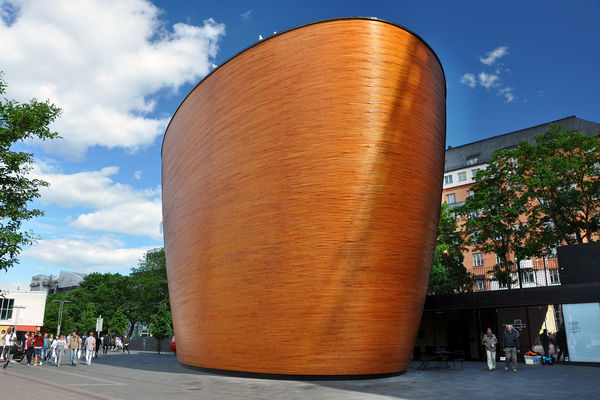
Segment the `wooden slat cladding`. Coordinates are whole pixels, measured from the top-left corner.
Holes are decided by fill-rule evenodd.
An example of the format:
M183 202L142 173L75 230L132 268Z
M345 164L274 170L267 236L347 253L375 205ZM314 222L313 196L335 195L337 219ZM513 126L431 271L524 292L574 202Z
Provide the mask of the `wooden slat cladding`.
M192 91L174 115L163 142L163 215L169 286L179 361L192 366L248 372L309 375L357 375L401 372L407 368L418 330L431 263L439 213L445 142L445 83L443 71L434 53L423 41L398 26L376 20L350 19L321 22L292 30L251 47L216 70Z

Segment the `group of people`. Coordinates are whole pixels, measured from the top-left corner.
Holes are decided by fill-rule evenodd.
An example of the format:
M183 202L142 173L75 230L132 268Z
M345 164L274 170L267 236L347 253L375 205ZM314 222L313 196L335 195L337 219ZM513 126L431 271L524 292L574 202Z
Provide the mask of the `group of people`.
M120 338L106 334L98 340L91 331L88 335L79 336L76 330L67 336L63 335L43 334L39 331L33 332L26 332L20 339L11 327L0 332L0 359L3 364L3 368L7 367L11 360L14 362L26 359L26 366L40 366L44 363L50 363L58 367L64 364L64 360L68 357L71 365L76 366L79 359L85 357L85 364L91 365L92 359L97 357L101 346L106 354L109 349L115 349L129 352L129 337Z
M101 337L103 352L105 355L109 350L122 351L124 355L126 350L128 354L130 353L129 346L130 342L129 337L125 336L122 338L118 336L114 335L110 336L107 332L105 335Z
M503 350L505 354L505 371L509 371L509 366L511 366L513 372L517 373L517 355L520 351L519 333L511 324L507 324L504 332L502 346L503 344ZM482 343L486 349L487 363L489 371L492 371L496 369L496 352L498 341L491 328L487 328L487 332L483 335Z
M510 324L508 324L503 334L502 348L505 355L505 371L508 371L510 366L513 372L517 372L517 355L520 351L519 332ZM488 328L486 334L483 335L482 342L486 350L488 370L492 371L496 369L496 351L498 344L498 340L493 333L491 328ZM544 356L549 356L549 345L552 340L546 329L540 335L540 339L544 352ZM557 360L558 360L566 347L566 337L564 343L560 343L560 349ZM560 330L557 336L560 342ZM558 341L554 340L555 345Z

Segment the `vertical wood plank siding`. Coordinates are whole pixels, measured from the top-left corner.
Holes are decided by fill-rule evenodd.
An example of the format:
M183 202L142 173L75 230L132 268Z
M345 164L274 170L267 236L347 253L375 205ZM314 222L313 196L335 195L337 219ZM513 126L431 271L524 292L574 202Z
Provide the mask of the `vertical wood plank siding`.
M192 366L248 372L309 375L352 375L394 373L407 369L420 321L437 230L445 145L445 81L442 68L433 51L419 38L398 26L376 20L347 19L322 22L292 30L250 47L212 73L191 92L175 114L165 135L162 158L164 235L166 250L169 286L179 361Z

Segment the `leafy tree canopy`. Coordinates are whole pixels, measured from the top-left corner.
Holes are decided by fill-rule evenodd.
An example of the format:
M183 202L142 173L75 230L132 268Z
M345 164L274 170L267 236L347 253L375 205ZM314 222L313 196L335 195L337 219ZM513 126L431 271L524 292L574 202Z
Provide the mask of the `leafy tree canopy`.
M29 173L33 160L33 154L16 150L15 145L27 139L38 138L43 140L57 138L58 134L50 130L49 125L60 115L61 109L48 102L40 102L34 99L26 103L22 103L4 98L6 85L0 72L0 270L6 270L18 263L18 256L23 246L31 244L36 240L33 232L22 230L21 223L44 214L40 209L30 208L31 201L40 196L38 188L49 185L45 181L29 178Z
M471 188L471 193L467 198L464 205L456 208L457 214L461 216L463 233L467 239L472 248L483 253L495 253L498 257L499 262L495 265L493 271L494 278L504 285L510 285L512 282L509 271L514 262L511 258L513 254L520 258L525 256L526 251L523 245L524 238L527 234L527 227L522 222L521 218L526 200L520 191L517 172L517 163L511 155L501 151L495 151L486 169L478 171L476 177L476 182Z
M524 141L514 150L510 152L511 156L518 160L518 171L519 181L528 200L526 209L527 223L530 229L528 243L530 247L536 243L547 250L561 243L572 244L594 241L600 228L600 137L596 135L584 135L575 131L568 131L564 126L553 125L546 133L536 136L534 144Z
M429 281L428 290L428 294L448 294L471 291L473 283L470 275L466 270L463 264L463 253L464 247L461 233L458 227L456 219L449 210L447 204L442 204L439 222L438 234L431 273Z

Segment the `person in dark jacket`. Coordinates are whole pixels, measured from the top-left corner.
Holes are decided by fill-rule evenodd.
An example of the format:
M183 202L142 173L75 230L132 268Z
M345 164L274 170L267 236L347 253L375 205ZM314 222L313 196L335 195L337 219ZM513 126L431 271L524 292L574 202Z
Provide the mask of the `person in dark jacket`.
M544 356L548 357L549 355L549 350L550 338L548 334L547 329L544 329L542 333L540 334L539 338L543 348L544 354Z
M516 366L517 360L517 353L520 353L519 333L515 330L511 324L508 324L504 332L503 339L503 346L505 354L505 371L509 371L509 362L512 362L512 369L516 374L517 370Z
M559 349L559 351L556 357L556 361L560 361L561 356L565 357L568 356L567 350L567 346L566 333L564 328L562 328L557 332L556 337L556 343Z

